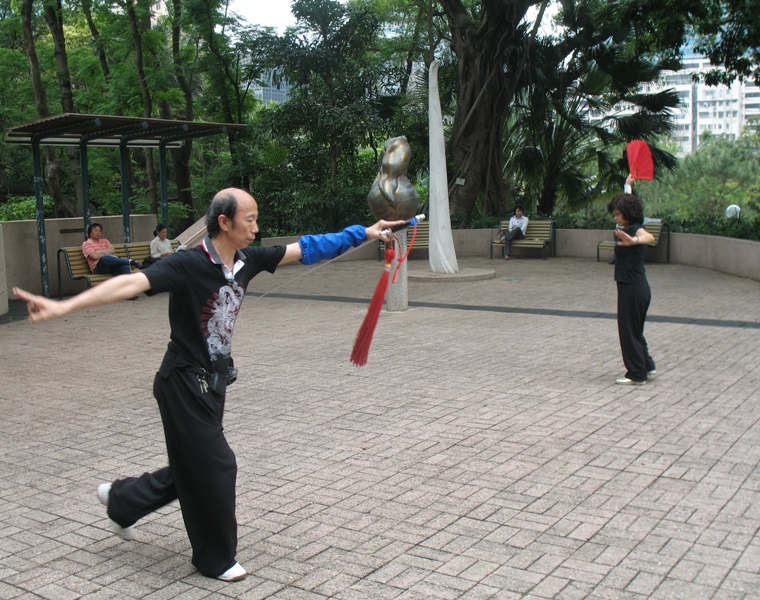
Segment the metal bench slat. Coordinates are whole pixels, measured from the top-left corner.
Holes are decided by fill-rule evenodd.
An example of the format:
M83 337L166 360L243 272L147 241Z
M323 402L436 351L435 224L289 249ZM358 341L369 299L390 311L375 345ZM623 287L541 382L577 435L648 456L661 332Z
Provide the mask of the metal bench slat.
M666 229L666 235L668 239L667 260L668 264L670 262L669 243L669 226L666 222L661 221L657 222L650 222L643 226L646 230L654 236L654 241L646 246L653 247L658 247L662 235L662 230ZM616 242L611 240L603 240L598 243L597 248L597 262L600 262L600 250L614 250Z

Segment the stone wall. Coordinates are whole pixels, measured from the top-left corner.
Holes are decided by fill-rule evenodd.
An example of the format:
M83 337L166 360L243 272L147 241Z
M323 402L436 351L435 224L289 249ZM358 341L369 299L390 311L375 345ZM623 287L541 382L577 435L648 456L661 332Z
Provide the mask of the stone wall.
M760 281L760 242L694 234L670 233L670 262L705 268ZM0 222L0 314L7 312L10 291L13 286L18 286L36 293L41 293L40 269L35 221ZM58 295L58 275L56 257L58 247L80 245L83 240L81 219L46 219L46 231L51 295ZM612 239L612 230L560 230L555 231L556 256L596 259L596 249L599 241ZM490 243L497 233L495 229L453 230L454 246L458 257L489 257ZM134 241L144 241L152 239L156 223L156 215L133 215L130 220ZM121 216L96 218L104 225L104 236L114 243L122 243ZM378 260L377 243L368 243L337 260ZM667 240L664 236L658 246L647 250L647 261L664 263L667 259ZM83 282L72 281L64 271L62 278L62 290L64 294L73 294L87 288ZM295 242L298 237L264 238L261 244L267 246ZM513 257L541 257L540 251L514 248ZM410 260L427 260L427 249L412 250ZM611 254L603 252L602 260L609 260ZM549 247L546 254L551 257L553 249Z

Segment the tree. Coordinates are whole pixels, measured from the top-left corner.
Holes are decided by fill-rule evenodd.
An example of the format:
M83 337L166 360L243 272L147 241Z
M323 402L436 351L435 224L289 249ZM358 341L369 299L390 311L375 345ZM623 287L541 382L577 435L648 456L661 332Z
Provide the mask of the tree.
M46 89L43 85L40 65L37 54L34 36L34 19L33 0L24 0L21 6L21 18L23 30L24 46L25 53L28 59L36 110L39 118L47 118L49 114ZM47 180L55 206L65 206L71 214L76 214L76 202L72 202L64 193L61 186L61 171L57 155L54 148L45 147L46 167Z
M738 204L743 210L755 215L760 215L760 133L748 132L735 141L713 136L706 130L701 137L698 150L682 159L679 170L666 175L662 180L639 186L642 198L651 209L682 218L691 218L703 214L713 219L721 217L728 204Z
M643 91L643 85L656 82L665 64L649 61L637 55L631 46L631 28L610 23L610 35L588 48L586 40L581 44L558 44L551 38L540 39L535 46L531 63L526 73L526 81L512 109L505 133L505 180L525 195L524 203L536 203L539 214L551 215L558 200L570 211L582 207L611 190L618 194L629 168L622 159L622 150L627 142L637 138L647 141L653 148L658 170L676 168L675 156L656 148L655 143L673 131L673 110L678 105L679 96L671 90L650 94ZM567 40L580 41L574 34L578 31L579 15L570 9L559 15ZM614 109L620 106L628 108L625 112Z
M363 170L360 149L378 143L372 134L383 126L372 100L371 91L376 90L379 73L375 68L378 62L368 59L368 49L373 47L379 31L378 19L368 6L346 6L335 0L295 0L292 10L299 22L273 44L273 63L291 84L290 100L278 110L272 112L269 122L281 145L288 150L290 163L300 179L301 191L311 190L312 204L309 208L312 221L330 215L330 227L343 225L347 215L356 211L356 195L351 188L357 172ZM366 196L370 184L363 181L362 197ZM362 213L368 213L364 203Z
M521 24L529 8L535 4L539 4L538 0L484 0L471 10L461 0L440 0L447 18L451 34L451 46L458 59L459 84L456 109L449 148L449 156L454 168L450 172L449 194L452 213L459 213L466 225L470 222L475 204L482 194L484 205L498 215L503 207L502 158L502 133L519 78L527 57L527 43L530 38Z
M514 95L531 82L526 80L520 81L523 65L534 60L526 17L529 7L540 4L535 0L485 0L471 5L460 0L439 0L448 20L452 48L458 59L459 81L457 113L452 127L450 153L454 168L450 170L450 194L452 211L460 213L468 224L476 204L481 198L485 210L498 214L503 205L502 160L501 153L503 128ZM711 3L687 0L664 3L658 0L620 0L613 2L598 0L561 0L562 13L573 15L574 28L559 35L553 45L558 58L550 63L556 65L581 49L592 49L608 38L631 34L630 48L636 57L658 56L660 62L676 70L680 63L682 45L688 30L688 25L709 17ZM545 67L539 61L533 66L534 71Z
M706 10L698 15L691 22L697 34L695 49L699 52L704 52L713 65L723 65L723 69L711 69L703 77L707 83L713 85L721 83L728 85L737 78L742 80L752 78L760 86L760 12L756 4L743 0L725 0L712 2L704 2Z

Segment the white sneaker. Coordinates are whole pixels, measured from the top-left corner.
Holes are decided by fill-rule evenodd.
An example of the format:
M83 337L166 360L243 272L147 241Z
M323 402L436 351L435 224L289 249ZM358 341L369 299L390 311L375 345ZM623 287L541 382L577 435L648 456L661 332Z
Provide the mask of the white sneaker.
M222 574L216 577L218 579L227 582L234 582L242 580L247 576L247 572L245 570L240 564L236 562L235 564Z
M617 378L615 383L619 385L645 385L647 381L639 381L630 379L626 377Z
M647 372L647 375L649 379L656 377L658 373L656 369L654 369L652 370Z
M126 541L133 541L136 537L136 530L134 526L124 528L109 518L113 531L122 539ZM97 496L99 500L104 506L108 507L108 503L110 492L112 485L111 483L104 483L99 485L97 492Z

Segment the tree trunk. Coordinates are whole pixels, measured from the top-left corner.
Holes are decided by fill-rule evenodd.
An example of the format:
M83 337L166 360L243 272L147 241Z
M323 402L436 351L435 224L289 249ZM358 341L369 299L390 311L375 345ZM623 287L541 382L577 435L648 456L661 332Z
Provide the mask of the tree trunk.
M36 110L39 118L48 118L49 114L45 89L42 82L40 69L35 47L32 18L33 12L33 0L24 0L21 6L22 27L24 40L24 49L29 63ZM60 168L54 147L45 147L45 157L46 163L45 168L50 194L53 200L54 210L59 210L63 207L70 211L76 208L64 194L60 185Z
M182 61L181 48L182 33L181 29L182 17L182 0L173 0L174 15L172 31L172 56L175 75L179 86L183 94L185 102L185 113L182 118L189 121L194 120L194 100L191 82L187 78L185 72L185 66ZM188 227L193 221L194 216L193 209L193 200L191 184L190 163L193 145L191 140L187 140L180 148L171 150L178 201L189 208L190 218L186 219ZM165 104L166 118L172 118L170 107ZM181 227L178 232L183 231L185 227Z
M450 173L449 191L451 211L462 218L465 225L470 225L477 199L482 197L484 214L502 214L504 198L502 142L504 125L523 65L509 49L514 42L516 28L532 4L537 4L537 0L483 0L477 21L473 20L460 0L441 0L452 34L452 47L458 59L459 77L458 104L452 130L449 156L454 168Z
M104 48L101 40L99 31L96 26L92 17L92 0L82 0L82 6L84 14L93 38L96 52L98 56L103 74L106 81L110 80L110 70Z
M147 83L144 62L144 58L141 29L135 9L135 4L131 1L129 1L126 8L129 22L130 30L134 46L134 57L135 65L143 106L143 116L146 118L152 118L152 101ZM153 153L151 149L146 148L144 153L148 192L151 199L151 204L155 206L157 202L157 187L156 176L153 158Z
M212 72L212 80L215 85L220 101L220 110L226 123L242 123L244 98L240 85L240 64L231 65L229 59L224 56L218 42L221 37L216 31L216 24L211 9L212 4L208 3L206 16L207 38L207 47L217 60L218 68ZM232 164L240 171L240 161L238 145L241 134L238 130L228 131L228 141L230 149L230 156ZM238 179L237 185L244 189L250 189L250 176L246 174L241 174Z
M67 113L76 113L75 108L66 48L65 37L62 18L62 8L60 0L54 4L45 4L44 17L50 29L54 42L54 52L57 68L57 72L61 94L61 102L63 111ZM66 202L66 207L72 216L83 216L83 193L82 189L80 156L78 148L67 147L66 152L68 156L76 195L76 203L72 207L70 202Z

